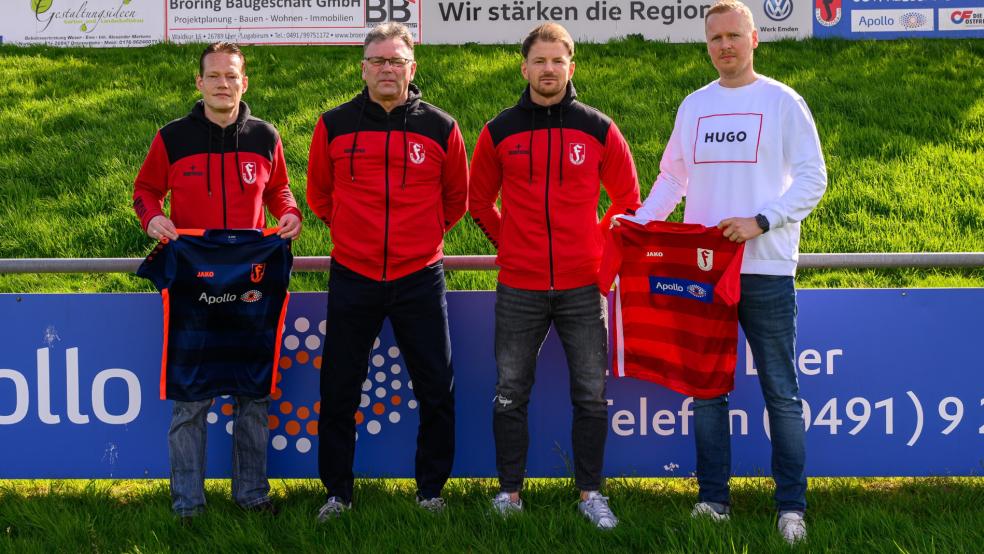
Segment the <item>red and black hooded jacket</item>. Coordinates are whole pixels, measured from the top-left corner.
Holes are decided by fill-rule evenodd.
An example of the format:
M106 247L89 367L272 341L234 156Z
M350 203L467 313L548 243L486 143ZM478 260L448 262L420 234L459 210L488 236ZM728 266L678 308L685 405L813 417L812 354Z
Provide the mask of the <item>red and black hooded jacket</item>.
M281 140L273 125L250 115L248 104L241 102L236 123L223 128L208 120L204 112L204 101L198 101L188 115L169 123L158 131L135 181L133 207L144 229L155 216L163 214L163 201L170 190L170 218L177 228L225 229L265 228L264 205L278 219L287 213L301 215L290 189Z
M367 89L351 100L323 114L314 130L308 162L307 201L313 212L330 227L334 247L330 255L344 266L366 277L379 281L399 279L443 258L443 236L464 214L467 198L468 176L467 158L461 133L455 120L443 111L421 100L420 90L411 83L407 102L387 113L382 106L370 99Z
M632 213L641 204L636 170L628 145L611 119L598 110L577 101L573 85L568 83L567 93L560 103L547 107L534 104L527 86L517 105L505 110L487 124L480 134L472 160L469 196L469 209L474 220L498 250L499 281L507 286L530 290L565 290L595 284L610 217L615 214ZM613 202L600 223L597 214L600 182ZM502 212L495 205L501 191Z

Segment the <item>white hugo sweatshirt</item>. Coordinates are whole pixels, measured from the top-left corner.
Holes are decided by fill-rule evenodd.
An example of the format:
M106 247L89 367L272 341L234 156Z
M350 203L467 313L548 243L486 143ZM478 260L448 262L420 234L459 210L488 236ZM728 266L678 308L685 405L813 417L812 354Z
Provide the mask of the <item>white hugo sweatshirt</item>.
M800 223L819 202L826 188L827 176L818 136L810 111L803 99L791 87L759 75L754 83L738 88L724 88L716 81L688 95L678 110L673 131L662 157L659 174L647 199L636 215L641 220L666 219L683 197L687 197L684 222L714 226L728 217L751 217L761 213L770 221L770 230L747 243L741 273L794 276L798 259Z

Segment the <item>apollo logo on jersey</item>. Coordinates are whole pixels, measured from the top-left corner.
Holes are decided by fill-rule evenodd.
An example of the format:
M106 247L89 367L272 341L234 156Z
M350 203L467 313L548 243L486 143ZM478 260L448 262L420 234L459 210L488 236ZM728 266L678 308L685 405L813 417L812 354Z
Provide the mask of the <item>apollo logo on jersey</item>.
M709 303L713 302L713 285L709 283L705 283L686 279L671 278L649 275L650 294L673 296Z
M200 302L204 302L209 305L225 303L234 301L238 298L235 294L229 293L225 293L217 296L215 295L210 295L205 292L202 292L198 300Z

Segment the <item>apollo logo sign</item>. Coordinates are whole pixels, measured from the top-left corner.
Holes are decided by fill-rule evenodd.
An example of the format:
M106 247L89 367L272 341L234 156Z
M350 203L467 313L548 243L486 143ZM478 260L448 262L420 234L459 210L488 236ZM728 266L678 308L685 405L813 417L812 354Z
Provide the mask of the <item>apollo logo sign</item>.
M96 373L91 382L91 414L99 421L107 424L120 425L131 423L139 416L141 408L141 387L139 379L132 371L121 368L109 368ZM0 369L0 425L13 425L25 420L31 409L31 391L26 375L14 369ZM52 395L63 391L52 391L49 347L36 350L36 389L35 393L37 418L44 424L55 425L62 423L62 415L54 413L51 408ZM81 404L79 362L78 348L70 348L66 350L65 379L66 417L70 423L84 425L90 423L90 415L84 412ZM110 413L106 407L106 387L111 380L118 380L125 384L127 391L126 409L121 413ZM9 402L8 389L4 381L13 383L14 403Z

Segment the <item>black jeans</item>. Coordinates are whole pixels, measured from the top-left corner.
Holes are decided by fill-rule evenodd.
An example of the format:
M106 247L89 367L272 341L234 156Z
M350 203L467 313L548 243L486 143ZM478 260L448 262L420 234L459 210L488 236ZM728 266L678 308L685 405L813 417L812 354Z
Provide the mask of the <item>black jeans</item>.
M518 289L499 284L496 297L495 352L498 371L493 417L497 469L502 491L517 492L522 488L529 442L528 419L528 404L534 380L537 357L552 322L562 342L570 374L570 394L573 407L572 439L574 460L575 484L579 490L598 490L600 486L608 424L605 390L608 362L607 301L595 285L560 291L534 291Z
M351 503L354 481L353 466L356 426L354 416L359 404L362 384L367 377L370 352L386 316L390 319L397 344L403 355L420 408L415 471L418 493L423 499L439 496L451 473L455 445L454 390L443 263L439 262L399 279L381 282L366 278L333 261L330 269L326 332L321 377L321 411L318 425L319 439L319 474L329 496L336 496Z

